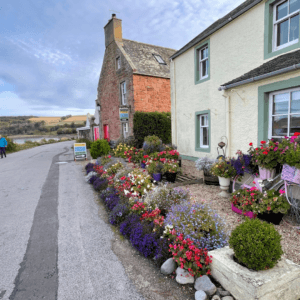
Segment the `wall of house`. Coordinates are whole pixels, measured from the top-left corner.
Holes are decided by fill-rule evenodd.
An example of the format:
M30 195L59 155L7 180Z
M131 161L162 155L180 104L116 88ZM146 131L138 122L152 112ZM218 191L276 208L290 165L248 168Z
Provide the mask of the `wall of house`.
M153 111L164 112L171 112L170 79L139 75L133 75L134 97L134 110L137 111L149 112Z
M223 96L223 92L217 90L221 85L240 76L265 63L264 56L264 2L257 5L241 16L207 38L210 44L210 79L195 85L195 56L194 52L197 45L174 59L171 64L172 142L177 146L180 153L189 159L206 156L216 158L218 154L217 150L218 144L222 139L226 142L224 137L229 137L229 121L226 117L226 111L231 110L231 128L232 143L229 151L225 154L234 156L237 149L246 149L249 142L257 139L257 91L249 95L238 88L233 89L238 93L231 92L232 99L232 107L227 106L228 99ZM195 150L195 112L210 110L211 121L210 152L200 152ZM246 100L241 100L240 96Z
M98 101L101 106L100 117L100 126L101 138L104 138L103 125L108 124L109 128L110 139L114 141L118 140L122 135L122 127L119 115L119 108L122 107L121 101L120 84L124 81L126 81L127 98L128 107L133 107L133 101L132 70L130 66L127 62L119 48L115 42L111 42L105 51L100 78L98 86ZM129 115L129 135L132 135L133 129L132 121L133 119L133 115L132 111ZM119 55L121 58L121 68L117 71L116 64L116 59Z
M300 88L300 70L295 71L286 73L248 84L242 85L237 87L233 90L226 90L225 95L230 96L230 108L231 114L230 118L232 138L231 141L231 154L234 155L237 149L239 149L246 153L249 148L249 143L252 142L254 146L258 146L260 142L263 138L258 137L259 130L258 125L259 125L258 114L259 107L258 98L259 88L276 82L275 88L282 89L290 87L284 85L285 82L292 78L298 77L298 85Z

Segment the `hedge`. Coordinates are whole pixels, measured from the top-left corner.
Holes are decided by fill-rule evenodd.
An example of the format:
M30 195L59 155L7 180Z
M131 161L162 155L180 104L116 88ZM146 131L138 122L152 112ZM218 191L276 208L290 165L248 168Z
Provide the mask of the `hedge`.
M171 112L161 112L163 113L155 112L135 112L133 120L133 130L134 136L137 142L137 147L141 148L144 141L144 137L151 135L156 135L161 139L163 143L167 144L171 143Z

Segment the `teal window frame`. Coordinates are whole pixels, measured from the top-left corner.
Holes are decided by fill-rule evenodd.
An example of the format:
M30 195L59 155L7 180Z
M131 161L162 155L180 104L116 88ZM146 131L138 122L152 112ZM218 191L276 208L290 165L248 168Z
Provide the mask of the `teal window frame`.
M206 81L210 79L210 68L211 64L210 53L210 39L208 39L203 42L195 47L194 50L194 60L195 80L195 84L198 84ZM205 46L206 44L208 47L208 75L206 78L200 79L199 64L199 50Z
M269 93L274 92L281 90L299 87L300 85L300 76L285 80L276 82L258 87L258 146L262 140L266 141L268 140L269 120Z
M268 59L275 56L288 52L295 49L300 48L300 29L299 32L299 38L298 42L292 45L286 47L279 50L273 51L273 9L274 5L279 1L277 0L268 0L265 4L265 10L264 31L264 59ZM299 18L299 22L300 24L300 20Z
M201 152L205 152L210 153L211 149L211 121L210 110L206 110L202 111L199 111L195 112L195 151ZM206 114L208 115L208 131L209 143L208 147L200 147L200 122L198 117L199 115L203 115Z

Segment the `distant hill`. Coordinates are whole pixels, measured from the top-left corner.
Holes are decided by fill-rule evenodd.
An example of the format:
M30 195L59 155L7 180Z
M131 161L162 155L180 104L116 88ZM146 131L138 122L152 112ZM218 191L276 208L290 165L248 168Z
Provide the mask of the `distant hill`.
M86 115L80 115L76 116L71 116L65 119L64 118L66 117L34 117L29 119L29 121L34 122L39 122L44 121L46 126L52 126L59 125L70 124L73 122L76 124L82 123L86 121Z

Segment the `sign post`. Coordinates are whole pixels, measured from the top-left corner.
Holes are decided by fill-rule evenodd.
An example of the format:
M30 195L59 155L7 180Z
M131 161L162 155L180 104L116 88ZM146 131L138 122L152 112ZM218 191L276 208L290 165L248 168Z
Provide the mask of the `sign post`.
M74 161L79 158L83 158L83 159L87 160L87 156L86 143L74 143Z
M129 109L125 107L126 108L119 108L119 112L120 120L123 121L128 121L129 119Z

